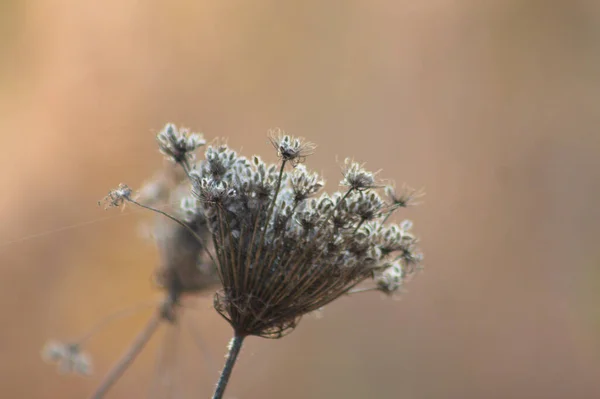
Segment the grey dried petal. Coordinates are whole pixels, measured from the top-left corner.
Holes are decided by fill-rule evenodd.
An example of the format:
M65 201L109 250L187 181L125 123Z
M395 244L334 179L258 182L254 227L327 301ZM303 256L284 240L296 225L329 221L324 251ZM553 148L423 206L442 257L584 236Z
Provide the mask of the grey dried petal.
M409 187L404 184L400 190L401 191L396 191L395 186L391 185L385 187L385 193L389 200L393 209L401 207L405 208L412 205L416 205L416 200L422 197L425 193L421 190L417 190Z

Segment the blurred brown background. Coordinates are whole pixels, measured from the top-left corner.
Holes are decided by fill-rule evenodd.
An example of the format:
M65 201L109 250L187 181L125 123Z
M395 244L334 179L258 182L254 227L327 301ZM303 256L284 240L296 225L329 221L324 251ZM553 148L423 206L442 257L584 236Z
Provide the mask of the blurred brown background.
M326 309L324 318L307 317L293 334L279 341L248 339L227 394L227 398L546 398L600 398L600 213L600 3L590 0L289 1L115 1L4 1L0 3L0 128L1 136L0 177L3 193L0 197L0 398L81 398L89 394L147 317L149 312L115 324L90 343L97 373L88 379L60 375L39 359L39 350L48 338L72 338L115 309L157 296L149 279L157 260L155 247L139 236L139 223L149 215L105 212L95 202L121 181L137 188L162 165L153 136L168 120L204 132L207 138L226 137L234 148L276 159L266 139L267 128L280 127L320 144L317 153L306 161L310 168L323 172L332 191L340 177L337 160L352 156L389 178L427 189L423 204L402 214L414 220L426 257L426 270L409 284L402 301L384 300L375 294L342 299ZM213 361L196 350L185 331L179 342L188 350L173 361L183 367L181 389L190 398L210 397L231 331L205 298L194 318ZM146 397L154 371L158 338L110 394L110 398Z

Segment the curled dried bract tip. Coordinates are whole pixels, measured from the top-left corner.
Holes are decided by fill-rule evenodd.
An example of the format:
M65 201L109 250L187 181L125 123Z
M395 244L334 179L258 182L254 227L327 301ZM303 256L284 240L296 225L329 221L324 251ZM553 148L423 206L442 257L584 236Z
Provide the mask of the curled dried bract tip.
M375 185L375 174L364 169L364 164L360 164L346 157L344 164L343 171L342 171L344 178L341 180L340 185L348 187L353 190L362 191L378 187Z
M280 158L286 161L290 161L294 165L304 162L306 157L313 154L316 148L315 144L304 140L303 138L295 137L285 134L285 132L280 129L274 129L269 132L269 139L274 148L276 149Z
M92 374L92 364L89 355L83 352L78 344L68 343L64 343L56 341L49 341L44 347L41 352L41 356L46 362L56 364L58 365L58 371L62 374L72 373L84 375L88 375Z
M169 123L158 133L157 138L160 152L164 154L170 161L177 163L182 163L193 160L194 156L193 152L200 147L206 144L206 142L200 133L192 133L188 128L177 128L173 123Z
M120 207L123 203L131 198L132 190L125 184L121 183L116 189L111 190L108 194L103 200L98 202L100 206L104 201L105 205L105 209L113 207Z

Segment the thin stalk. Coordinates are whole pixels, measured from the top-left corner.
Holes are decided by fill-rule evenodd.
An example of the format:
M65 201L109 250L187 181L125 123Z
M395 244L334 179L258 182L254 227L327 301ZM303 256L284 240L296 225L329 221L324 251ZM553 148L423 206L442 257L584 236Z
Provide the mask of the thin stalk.
M257 264L259 262L260 256L262 252L262 248L264 243L265 236L269 226L269 222L274 210L279 192L281 187L281 184L285 167L287 161L284 159L282 162L279 172L277 183L273 199L267 211L267 215L259 243L258 249L253 263ZM257 276L253 279L251 279L251 285L254 285L254 281L258 279L262 278L264 271L266 267L258 268L254 273Z
M379 289L376 287L366 287L368 288L353 289L348 291L347 294L348 295L356 294L364 292L378 291Z
M283 160L280 169L278 177L277 184L274 195L274 197L269 209L266 221L266 226L268 226L268 224L272 215L276 202L281 186L282 179L284 170L286 164L286 160ZM265 230L266 232L266 227ZM264 232L263 235L264 237Z
M229 349L225 365L220 377L214 394L212 399L222 399L234 366L236 362L238 356L245 336L235 333L229 345Z
M116 312L111 314L103 319L91 328L76 341L78 345L81 345L88 340L94 335L103 329L108 325L114 321L133 315L137 313L141 310L157 304L157 301L150 301L152 302L138 304L122 309Z
M251 266L251 256L253 252L254 245L260 219L260 214L262 210L262 204L261 204L256 215L256 219L254 225L254 227L249 245L247 245L247 250L246 263L244 267L244 273L243 280L244 282L243 287L245 291L248 287L247 283L250 283L248 274Z
M366 219L361 219L361 220L357 225L352 234L354 235L363 224L365 220Z
M101 399L118 380L124 373L143 349L156 331L162 320L161 316L157 312L150 320L144 328L138 335L135 340L122 357L106 376L100 385L90 398L91 399Z
M329 220L334 214L336 211L350 194L351 194L354 189L349 187L348 191L347 191L336 205L329 214L325 220L321 225L322 227L326 226L326 225Z
M187 318L184 322L189 334L191 337L197 348L201 353L204 361L212 370L217 368L215 360L211 354L209 349L206 344L203 338L200 330L194 322L188 319Z
M389 210L381 223L384 224L386 223L389 218L389 217L400 207L395 205L393 206L392 206L390 210Z
M185 159L180 162L180 163L189 180L191 181L192 179L190 174L191 168L187 159Z

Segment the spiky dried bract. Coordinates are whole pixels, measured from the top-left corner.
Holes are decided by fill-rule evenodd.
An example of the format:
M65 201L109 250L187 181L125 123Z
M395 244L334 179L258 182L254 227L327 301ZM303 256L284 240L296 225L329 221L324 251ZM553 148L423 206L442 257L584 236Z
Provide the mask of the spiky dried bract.
M47 362L59 365L58 366L58 371L62 374L73 373L85 375L90 375L92 372L92 366L90 357L86 353L82 352L79 345L54 341L50 341L43 347L41 354L43 359Z
M397 191L394 185L390 185L385 187L385 194L389 199L391 207L396 208L401 207L405 208L412 205L416 205L416 200L420 198L424 195L423 191L411 188L405 185L403 185L400 191Z
M157 139L159 146L160 152L164 154L168 160L177 163L185 163L194 159L194 151L206 144L206 142L200 133L192 133L188 128L178 128L173 124L169 123L157 134Z
M99 206L103 201L106 205L105 206L106 209L113 207L119 207L123 205L130 197L131 199L132 190L125 184L121 183L116 189L111 190L108 194L103 200L98 202Z
M367 279L377 278L388 269L403 262L414 248L402 243L408 233L399 225L383 226L382 221L386 204L373 189L375 181L373 175L358 164L349 164L343 181L348 187L347 191L315 197L324 185L318 175L299 165L289 174L285 171L285 165L296 160L279 148L296 142L294 138L278 140L277 146L281 160L280 164L267 165L258 156L249 160L224 146L206 149L206 157L191 174L193 190L210 230L216 255L217 266L224 288L215 296L215 307L240 336L254 335L272 338L281 337L295 327L302 315L320 309ZM383 286L377 282L379 289L390 291L396 289L391 285Z
M364 165L355 162L348 158L346 158L344 163L343 172L344 177L340 183L340 185L348 187L354 190L361 191L376 188L375 181L375 174L364 169Z
M304 162L306 157L312 154L316 148L316 144L303 140L305 139L290 136L280 129L274 129L269 132L270 142L277 151L279 157L283 160L291 162L294 165Z

